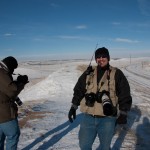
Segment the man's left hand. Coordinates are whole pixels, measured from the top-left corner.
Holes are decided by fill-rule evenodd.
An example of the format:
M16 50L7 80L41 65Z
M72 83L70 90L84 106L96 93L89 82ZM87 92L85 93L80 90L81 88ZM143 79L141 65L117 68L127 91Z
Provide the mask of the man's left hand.
M117 124L127 124L127 115L125 114L120 114L116 121Z

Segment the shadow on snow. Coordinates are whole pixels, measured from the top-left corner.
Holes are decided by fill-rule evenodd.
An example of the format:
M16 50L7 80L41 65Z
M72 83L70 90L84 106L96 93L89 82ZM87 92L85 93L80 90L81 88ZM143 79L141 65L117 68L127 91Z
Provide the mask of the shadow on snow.
M23 150L28 150L32 148L37 144L41 142L49 136L53 134L59 132L57 131L63 130L63 131L59 133L52 136L51 139L50 139L46 142L42 143L44 144L42 145L37 149L47 149L52 146L56 143L67 134L72 130L77 127L80 123L80 122L82 115L83 114L79 114L78 116L77 114L76 120L72 123L71 123L68 121L67 121L64 123L51 130L46 133L41 137L39 137L29 145L22 149ZM67 128L64 130L62 129Z
M37 144L43 141L48 137L48 136L53 135L48 141L43 143L37 150L43 149L47 149L51 147L55 144L60 140L72 130L77 127L80 123L81 119L83 115L82 113L80 114L78 114L75 121L72 123L71 123L68 121L67 121L64 123L51 130L46 133L41 137L39 137L34 141L30 144L21 150L28 150L32 148ZM139 108L136 106L134 106L131 110L129 114L128 122L128 126L126 127L122 127L120 131L119 129L118 137L115 140L115 141L112 146L112 150L117 150L121 149L121 148L126 136L130 130L132 133L132 130L131 129L134 123L135 122L139 122L141 116L141 112ZM135 148L137 150L139 150L140 147L146 145L141 141L140 136L142 136L137 134L140 134L140 130L141 132L144 128L146 131L144 132L149 132L145 129L150 129L150 123L148 119L149 118L144 117L143 119L143 123L138 125L135 132L136 140L135 145L136 143ZM146 142L147 144L147 146L150 142ZM58 133L56 132L60 131L62 132ZM148 133L146 133L145 137L146 135L147 137ZM56 133L57 133L58 134L53 134ZM148 136L148 137L149 138L150 136Z
M127 134L129 131L133 131L131 129L134 123L135 122L139 122L141 116L141 112L140 109L136 106L134 106L129 113L128 118L129 116L128 121L128 122L127 126L120 126L118 125L119 128L116 128L116 130L119 129L118 137L117 138L112 147L112 150L120 150ZM137 145L135 141L136 146L135 144L135 148L137 149ZM137 139L138 142L138 137L136 137Z

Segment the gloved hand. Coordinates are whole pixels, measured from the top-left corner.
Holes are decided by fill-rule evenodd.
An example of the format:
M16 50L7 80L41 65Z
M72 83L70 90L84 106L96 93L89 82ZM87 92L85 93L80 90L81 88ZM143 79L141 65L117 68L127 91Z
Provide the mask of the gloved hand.
M127 124L127 114L120 114L116 121L117 124Z
M76 117L76 110L72 105L71 107L68 114L69 121L72 123L74 118L75 121Z

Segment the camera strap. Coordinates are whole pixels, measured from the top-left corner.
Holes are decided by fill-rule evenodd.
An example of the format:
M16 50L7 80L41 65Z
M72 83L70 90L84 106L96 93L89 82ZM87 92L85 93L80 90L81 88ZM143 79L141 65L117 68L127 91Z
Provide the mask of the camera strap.
M97 85L97 91L98 93L106 81L107 79L108 81L108 91L110 91L110 70L106 70L102 78L98 84Z
M11 75L21 75L18 73L19 74L14 73Z
M9 71L7 66L5 65L6 64L1 61L0 64L0 68L5 69L3 70Z

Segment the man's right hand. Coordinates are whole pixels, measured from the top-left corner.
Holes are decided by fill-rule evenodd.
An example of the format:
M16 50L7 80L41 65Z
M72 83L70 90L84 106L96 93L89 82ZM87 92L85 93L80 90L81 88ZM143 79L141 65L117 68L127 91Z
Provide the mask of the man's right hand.
M72 123L74 118L75 121L76 117L76 109L72 106L69 111L68 116L70 122Z

